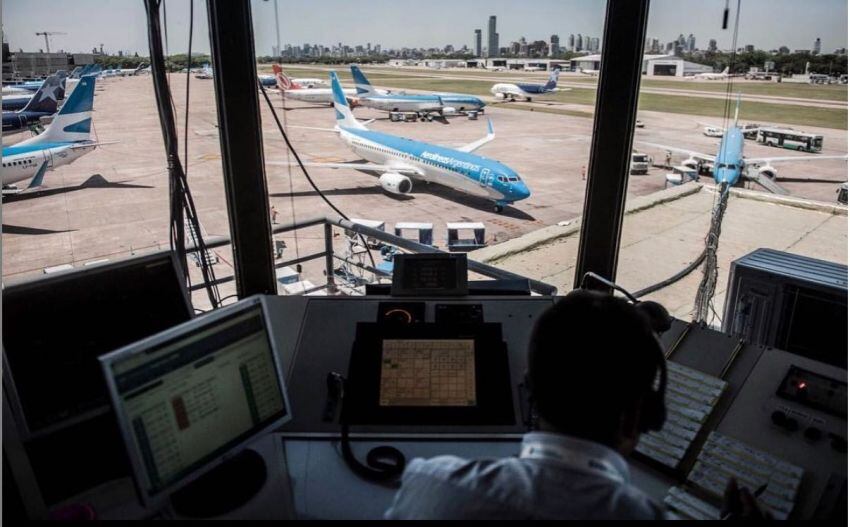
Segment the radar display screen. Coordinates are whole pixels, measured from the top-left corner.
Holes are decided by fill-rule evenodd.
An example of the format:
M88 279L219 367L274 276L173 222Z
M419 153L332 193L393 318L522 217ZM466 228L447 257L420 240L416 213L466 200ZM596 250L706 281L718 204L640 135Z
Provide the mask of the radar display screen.
M383 341L380 388L380 406L439 406L468 407L476 405L475 367L475 341L470 339L441 339L437 340L417 339L388 339Z

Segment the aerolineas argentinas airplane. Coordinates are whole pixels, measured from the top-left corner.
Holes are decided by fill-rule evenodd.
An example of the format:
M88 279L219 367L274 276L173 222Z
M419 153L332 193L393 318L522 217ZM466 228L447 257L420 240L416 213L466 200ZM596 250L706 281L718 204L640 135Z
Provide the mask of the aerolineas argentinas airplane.
M272 67L276 81L276 86L286 98L299 101L320 104L328 104L333 105L333 96L331 88L319 88L305 87L296 80L288 78L279 65L275 64ZM344 89L343 92L350 105L355 106L355 102L356 90L352 89Z
M833 156L808 155L762 158L745 157L743 153L745 143L743 130L738 122L740 99L739 95L733 123L728 129L724 130L717 153L713 155L666 145L640 141L642 144L688 155L688 159L681 164L695 170L704 165L710 167L715 181L719 185L724 185L728 188L734 186L743 179L753 181L772 193L781 194L789 194L786 190L775 182L778 170L771 163L801 161L814 161L834 159L847 159L847 155Z
M95 76L87 76L82 78L76 88L45 130L41 134L11 146L2 147L2 183L4 187L20 181L29 180L28 188L40 186L47 170L68 164L102 144L91 140L90 135L95 82Z
M364 73L355 65L351 65L351 70L356 87L359 105L370 108L392 112L412 112L422 115L431 113L450 114L460 112L481 110L486 104L479 98L471 95L450 93L442 93L409 95L384 92L375 89L368 80Z
M310 166L372 171L380 174L379 181L382 188L388 192L401 195L412 192L414 180L440 184L471 195L481 197L492 201L496 212L502 211L503 207L530 197L530 191L515 171L496 161L471 153L495 138L492 123L488 123L488 136L456 149L433 145L367 129L364 124L356 120L347 103L336 74L332 71L330 75L337 125L334 129L355 153L370 162L365 164L353 163L306 163Z
M506 83L498 83L493 86L490 91L497 98L514 101L518 98L531 102L534 97L554 92L558 90L557 85L560 69L556 68L552 72L546 84Z

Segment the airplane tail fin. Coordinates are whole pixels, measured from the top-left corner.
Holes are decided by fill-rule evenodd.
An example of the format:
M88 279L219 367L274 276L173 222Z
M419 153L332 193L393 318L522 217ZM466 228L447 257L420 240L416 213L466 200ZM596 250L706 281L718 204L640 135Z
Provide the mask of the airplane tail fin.
M300 86L292 81L283 71L281 67L277 64L274 64L272 67L274 74L277 88L282 91L300 88Z
M92 76L85 76L79 82L61 109L55 116L44 132L19 144L38 144L50 142L73 142L90 140L91 128L91 118L96 78Z
M375 94L375 90L358 66L354 65L350 66L356 87L357 95Z
M336 72L330 71L331 90L332 89L337 125L341 127L361 129L367 128L355 118L348 104L347 100L343 91Z
M544 89L548 90L552 90L556 88L560 72L560 68L555 68L552 72L547 83L545 84Z
M58 100L64 97L64 79L57 75L52 75L47 78L22 110L23 111L29 111L51 113L55 113L58 108Z
M728 74L729 72L729 66L726 66L724 70L720 73L724 74Z

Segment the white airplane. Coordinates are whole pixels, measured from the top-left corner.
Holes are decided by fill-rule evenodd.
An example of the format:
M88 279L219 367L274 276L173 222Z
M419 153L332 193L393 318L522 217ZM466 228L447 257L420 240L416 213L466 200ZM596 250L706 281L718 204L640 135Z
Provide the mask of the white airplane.
M579 72L582 74L588 75L594 77L600 76L599 75L600 71L598 70L592 70L594 69L588 70L583 68L579 68Z
M91 139L92 112L96 78L92 76L86 76L81 79L77 87L46 129L41 134L11 146L2 147L2 183L4 187L20 181L29 180L28 188L41 186L46 172L57 167L69 164L102 144Z
M331 88L321 88L305 87L294 79L290 79L283 71L279 65L275 64L272 67L276 81L276 86L287 99L319 104L326 104L333 105L333 94ZM343 93L351 106L357 106L356 95L357 93L355 89L344 89Z
M213 71L209 64L205 64L202 69L195 74L195 78L200 79L213 79Z
M696 74L692 77L697 80L725 80L731 77L736 77L740 75L736 74L729 74L729 67L727 66L722 72L716 73L702 73Z
M552 72L546 84L506 83L498 83L493 86L490 91L496 98L514 101L518 98L523 98L527 101L531 102L533 97L558 91L557 85L560 69L555 68ZM569 89L562 89L563 92Z
M140 73L140 71L144 69L142 62L135 68L128 68L120 69L116 70L118 76L134 76Z
M483 138L458 148L449 148L412 140L389 134L370 130L361 122L356 119L347 103L335 72L330 72L331 84L334 95L334 106L337 124L335 128L327 131L338 133L340 137L354 152L369 163L304 163L308 166L366 171L379 173L379 183L385 191L398 195L409 194L413 188L413 180L440 184L458 191L490 200L494 203L494 211L499 212L506 206L529 197L531 192L516 172L502 163L472 153L495 138L492 123L488 123L488 134ZM288 163L269 162L269 164L292 164Z

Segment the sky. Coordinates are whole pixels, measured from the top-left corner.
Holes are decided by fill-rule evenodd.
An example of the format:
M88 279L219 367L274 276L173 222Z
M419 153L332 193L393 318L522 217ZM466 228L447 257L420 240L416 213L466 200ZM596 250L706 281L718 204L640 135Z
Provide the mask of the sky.
M381 44L383 48L463 46L473 47L474 29L482 29L485 47L488 17L496 14L501 47L524 36L529 40L548 40L551 34L559 34L563 46L571 33L602 37L605 2L601 0L536 0L525 5L514 0L416 0L278 0L281 43L334 45L339 42L349 45ZM51 50L89 52L102 44L106 52L128 51L148 55L146 19L143 0L3 0L2 5L2 22L5 40L12 50L36 51L44 48L44 37L34 35L38 30L67 33L51 37ZM776 49L783 44L793 49L811 49L816 36L821 38L824 53L848 46L848 2L844 0L742 0L738 46L752 44L761 49ZM694 34L698 48L706 48L710 38L716 39L720 49L732 48L732 25L725 31L720 27L726 0L652 0L647 35L668 43L680 34ZM258 55L270 55L275 41L274 0L251 0L255 33L255 47ZM189 0L164 0L168 21L169 53L185 52L188 42ZM195 14L193 50L209 52L206 10L206 1L194 0ZM735 0L730 0L730 21L734 21Z

